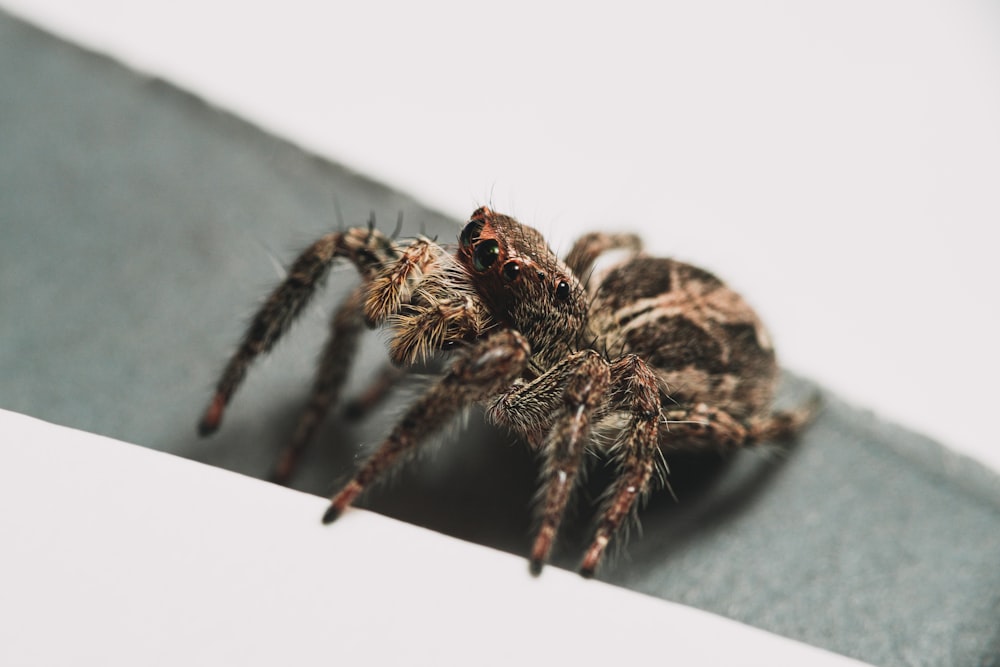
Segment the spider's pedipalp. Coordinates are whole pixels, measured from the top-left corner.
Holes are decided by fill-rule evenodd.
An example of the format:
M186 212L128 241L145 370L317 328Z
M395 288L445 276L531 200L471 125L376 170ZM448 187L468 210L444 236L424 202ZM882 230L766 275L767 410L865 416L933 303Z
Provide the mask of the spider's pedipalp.
M442 249L428 239L420 238L402 250L400 255L394 262L386 264L373 279L367 291L367 297L364 307L365 316L372 326L377 326L383 323L387 317L398 312L402 304L408 300L415 285L437 260Z
M405 365L424 360L438 350L449 349L456 344L476 340L496 324L486 311L464 272L451 256L439 254L412 288L404 307L398 308L387 320L394 333L389 345L390 359L396 364Z

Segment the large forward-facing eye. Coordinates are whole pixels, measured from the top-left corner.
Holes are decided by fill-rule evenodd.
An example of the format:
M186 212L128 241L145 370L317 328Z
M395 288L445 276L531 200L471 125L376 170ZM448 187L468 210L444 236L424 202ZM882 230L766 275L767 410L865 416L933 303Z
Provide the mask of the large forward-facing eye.
M473 267L478 271L484 271L492 265L497 260L499 253L499 245L497 241L493 239L488 239L479 243L475 248L473 255Z
M471 220L465 227L460 235L460 244L463 248L467 249L473 245L478 238L485 222L482 218Z

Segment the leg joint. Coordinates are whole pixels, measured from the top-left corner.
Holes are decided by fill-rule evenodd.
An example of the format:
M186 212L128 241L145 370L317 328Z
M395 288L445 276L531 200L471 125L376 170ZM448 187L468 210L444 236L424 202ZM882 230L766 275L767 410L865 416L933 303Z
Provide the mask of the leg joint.
M568 379L564 392L565 403L571 408L576 408L582 406L592 409L600 403L611 381L609 365L596 351L588 350L583 353Z

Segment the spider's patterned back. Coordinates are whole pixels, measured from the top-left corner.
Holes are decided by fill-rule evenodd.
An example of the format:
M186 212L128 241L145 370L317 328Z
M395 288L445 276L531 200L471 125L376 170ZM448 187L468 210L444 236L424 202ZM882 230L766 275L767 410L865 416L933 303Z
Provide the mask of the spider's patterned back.
M760 415L769 410L777 369L774 351L767 333L756 314L740 296L707 271L675 260L639 255L591 280L588 288L592 296L589 319L596 347L613 353L636 353L654 368L660 380L664 407L674 404L691 405L706 403L723 409L739 419Z

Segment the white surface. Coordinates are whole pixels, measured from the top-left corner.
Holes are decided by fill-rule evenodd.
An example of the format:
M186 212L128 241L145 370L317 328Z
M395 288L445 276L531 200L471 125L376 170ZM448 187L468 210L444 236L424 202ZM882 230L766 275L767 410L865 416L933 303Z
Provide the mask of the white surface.
M0 533L4 542L0 584L0 665L39 665L410 665L645 664L658 655L684 665L854 665L853 661L703 612L649 598L549 567L538 579L529 576L525 560L360 510L349 511L333 526L321 526L322 499L146 449L0 410Z
M585 9L578 4L394 2L334 3L215 0L2 0L6 6L66 36L180 84L284 136L410 192L458 217L487 201L540 228L563 250L579 231L600 226L642 231L655 252L693 260L717 272L750 297L766 317L786 365L873 409L1000 469L994 423L1000 362L995 228L1000 215L1000 6L987 0L946 0L818 3L721 1L698 3L616 3L613 10Z

